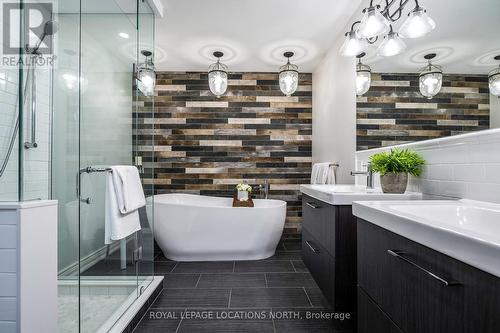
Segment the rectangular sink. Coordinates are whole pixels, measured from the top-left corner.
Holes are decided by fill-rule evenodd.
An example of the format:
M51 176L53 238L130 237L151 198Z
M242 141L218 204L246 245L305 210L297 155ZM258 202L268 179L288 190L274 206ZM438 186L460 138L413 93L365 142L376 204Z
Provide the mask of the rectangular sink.
M353 201L376 200L404 200L421 199L421 194L417 193L393 194L386 194L381 191L381 189L367 189L366 186L353 185L349 184L340 184L336 185L301 185L300 188L301 192L307 195L327 203L334 205L351 205Z
M385 202L381 201L365 202L354 202L353 207L353 214L358 217L412 240L434 249L456 259L500 277L500 205L467 200L431 201L416 200L418 201L401 201Z

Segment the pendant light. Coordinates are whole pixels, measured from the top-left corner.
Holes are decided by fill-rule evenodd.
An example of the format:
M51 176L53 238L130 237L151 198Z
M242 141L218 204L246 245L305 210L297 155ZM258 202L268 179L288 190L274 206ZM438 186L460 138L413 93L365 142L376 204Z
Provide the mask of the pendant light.
M496 96L500 96L500 65L499 67L493 70L489 73L489 85L490 93ZM500 61L500 55L497 56L493 59Z
M428 59L428 64L422 71L419 76L419 86L421 94L426 98L431 99L440 92L442 85L443 72L441 68L432 64L431 60L435 58L437 54L434 53L423 56L427 61Z
M211 92L219 99L227 90L228 84L228 67L220 62L220 58L224 55L223 52L216 51L212 54L217 58L217 62L211 65L210 65L208 73L209 87Z
M359 27L357 31L357 36L360 38L373 38L382 35L386 33L390 30L390 23L381 13L378 9L381 6L377 5L378 6L371 6L363 10L364 15L362 19Z
M418 5L418 1L416 8L409 13L407 19L403 23L399 31L401 36L407 38L418 38L424 36L433 30L437 26L433 19L428 16L426 10Z
M154 90L156 82L156 74L154 70L154 64L152 58L152 52L146 50L142 50L141 53L145 58L145 61L138 66L137 75L137 85L139 90L146 96L154 96Z
M377 52L381 56L385 57L389 57L397 55L401 53L406 49L406 45L400 37L398 33L393 31L391 26L389 34L385 36L383 41L380 45Z
M361 53L366 51L368 47L368 43L366 39L356 37L356 32L352 29L345 34L345 39L340 51L342 56L355 56Z
M367 92L370 88L371 82L371 68L361 62L361 58L362 58L366 55L364 52L356 56L358 59L358 63L356 67L356 92L357 96L361 96Z
M280 89L282 93L289 97L295 92L298 86L299 77L298 66L290 63L290 58L294 56L294 52L285 52L284 55L288 60L286 64L280 67L279 77L279 81Z

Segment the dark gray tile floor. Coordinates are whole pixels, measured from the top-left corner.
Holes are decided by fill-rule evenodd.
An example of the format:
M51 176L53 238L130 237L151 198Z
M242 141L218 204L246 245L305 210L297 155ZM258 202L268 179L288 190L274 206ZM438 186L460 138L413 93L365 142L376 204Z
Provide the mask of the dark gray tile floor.
M289 333L302 332L349 332L338 329L343 324L320 316L334 313L317 286L301 259L299 239L290 237L281 242L275 255L265 260L254 261L206 262L176 262L166 259L160 251L155 258L155 273L164 276L163 290L146 313L134 331L138 333L147 332L268 332L272 333L283 332Z

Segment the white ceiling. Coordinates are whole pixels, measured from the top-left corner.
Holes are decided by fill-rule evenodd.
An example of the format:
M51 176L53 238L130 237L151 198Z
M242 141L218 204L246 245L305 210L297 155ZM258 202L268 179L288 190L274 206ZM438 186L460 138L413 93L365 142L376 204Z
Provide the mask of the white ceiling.
M419 0L420 4L427 9L428 14L436 21L436 29L426 36L421 38L405 40L409 46L403 54L389 58L381 58L376 56L376 48L370 49L367 53L366 63L370 65L375 72L416 72L427 64L423 57L426 53L438 53L434 63L442 66L444 71L448 73L475 74L486 74L498 65L498 61L493 60L493 56L500 55L500 35L497 24L500 20L500 0ZM400 20L395 26L396 30L404 20Z
M351 16L360 4L362 0L162 0L165 10L164 18L157 18L155 39L156 45L155 64L159 71L205 71L214 60L213 51L222 50L225 54L223 61L229 66L231 71L277 71L278 67L285 62L282 54L289 49L297 54L293 59L303 72L312 72L337 37L342 34Z

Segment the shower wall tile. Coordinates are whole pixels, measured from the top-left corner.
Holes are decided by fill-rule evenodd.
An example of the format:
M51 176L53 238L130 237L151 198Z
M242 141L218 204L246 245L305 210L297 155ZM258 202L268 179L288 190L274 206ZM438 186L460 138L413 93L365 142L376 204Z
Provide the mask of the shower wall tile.
M455 135L489 128L490 116L488 81L487 75L444 75L442 91L432 99L426 99L419 93L418 73L400 74L381 73L383 74L373 74L371 87L368 92L357 100L357 150L363 150Z
M266 178L270 184L270 198L286 200L288 204L286 228L288 232L298 232L302 222L300 184L309 182L311 169L312 101L312 74L301 74L299 87L293 97L285 97L279 90L278 73L230 73L228 92L218 99L209 92L207 73L191 72L159 72L154 105L146 98L137 101L136 122L134 130L138 148L135 154L142 156L145 168L144 179L145 184L155 183L155 194L178 192L230 197L235 194L235 184L244 181L254 185L263 184ZM154 150L150 138L154 131L155 135ZM154 115L149 113L154 108Z

